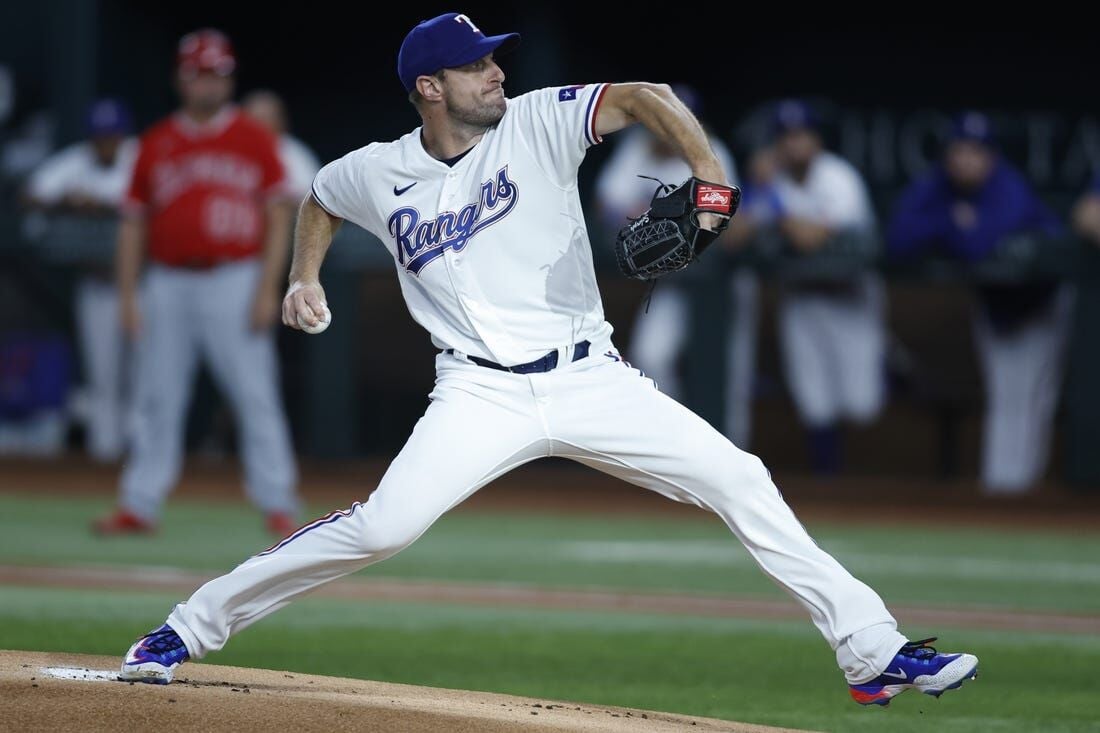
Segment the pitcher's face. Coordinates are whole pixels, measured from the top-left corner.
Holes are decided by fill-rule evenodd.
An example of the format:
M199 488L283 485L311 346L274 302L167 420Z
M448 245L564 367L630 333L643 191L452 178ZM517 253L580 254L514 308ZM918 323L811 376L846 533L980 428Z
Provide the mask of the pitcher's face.
M490 54L462 67L448 68L442 79L443 96L448 115L456 121L472 126L487 127L496 124L503 116L506 110L506 99L502 85L506 76Z

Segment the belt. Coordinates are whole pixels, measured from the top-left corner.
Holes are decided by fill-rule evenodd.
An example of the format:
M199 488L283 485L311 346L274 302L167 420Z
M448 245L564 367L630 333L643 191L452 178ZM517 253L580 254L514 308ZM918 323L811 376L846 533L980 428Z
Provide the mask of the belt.
M477 365L493 369L519 374L542 373L553 370L558 366L559 356L559 350L554 350L533 361L508 367L489 360L467 354L468 359ZM587 339L574 345L573 357L571 361L575 362L588 356L591 344ZM454 354L454 348L447 348L444 353Z
M172 263L158 263L165 267L178 270L195 271L208 271L228 261L223 261L187 260L182 262Z
M188 259L177 262L166 262L154 261L155 263L164 267L181 270L198 271L205 271L214 269L223 265L233 264L247 260L248 258L223 258L210 259L206 258L196 258Z

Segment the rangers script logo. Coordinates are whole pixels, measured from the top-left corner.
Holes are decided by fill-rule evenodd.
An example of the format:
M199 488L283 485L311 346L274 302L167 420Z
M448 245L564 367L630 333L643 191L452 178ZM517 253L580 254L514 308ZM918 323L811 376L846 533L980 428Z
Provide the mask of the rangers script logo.
M402 207L392 213L388 221L389 233L395 238L398 261L409 272L416 275L428 264L444 254L447 249L462 250L471 238L484 229L498 222L511 212L517 203L519 192L518 186L510 180L506 165L491 179L481 183L479 200L464 207L457 212L443 211L435 219L421 221L419 212L413 207Z

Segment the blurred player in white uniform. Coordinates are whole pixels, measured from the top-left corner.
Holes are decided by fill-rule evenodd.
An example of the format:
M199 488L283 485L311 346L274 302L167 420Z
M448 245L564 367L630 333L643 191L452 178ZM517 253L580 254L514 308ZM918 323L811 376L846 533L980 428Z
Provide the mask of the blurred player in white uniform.
M319 161L311 149L302 141L289 133L288 115L284 101L274 91L260 90L249 94L241 101L244 112L262 124L277 138L279 156L286 174L286 187L289 195L299 201L310 192L313 180L320 168Z
M841 282L798 282L785 284L779 309L779 335L788 385L808 435L811 465L818 474L835 474L841 467L840 422L869 423L879 414L884 401L885 295L880 277L868 271ZM858 172L850 163L823 148L815 112L803 101L788 100L778 104L775 113L775 150L779 167L773 187L782 209L778 221L781 233L795 251L807 254L816 252L834 236L845 231L872 234L875 223L868 193Z
M137 141L131 135L133 127L130 113L124 102L103 98L88 109L86 124L87 140L62 149L43 162L30 177L26 194L31 206L76 217L115 217L127 189L138 150ZM125 446L127 391L124 386L128 351L120 324L118 291L113 280L110 264L113 259L113 251L104 252L100 265L88 264L87 271L76 283L75 313L85 381L86 448L90 456L99 461L113 461L120 458Z
M926 642L908 642L878 596L815 544L784 502L763 464L663 393L622 359L611 340L612 326L604 319L578 187L577 171L587 151L605 135L639 121L679 150L695 176L733 195L697 121L665 84L597 84L540 89L508 100L494 54L518 43L518 35L486 36L464 15L449 13L421 23L407 35L398 57L399 77L424 124L394 142L368 144L323 167L299 213L290 283L283 305L284 324L314 329L328 312L319 278L322 262L337 227L347 220L375 234L390 252L409 311L438 345L436 382L426 412L368 500L314 521L205 586L173 610L166 623L131 646L122 665L121 678L167 684L180 663L221 648L230 636L320 585L392 556L421 536L438 518L495 478L525 463L548 456L565 457L682 502L692 503L718 513L768 575L800 602L834 652L856 702L881 705L908 687L936 694L974 675L978 660L969 654L937 654ZM713 229L719 222L704 212L698 224Z
M617 142L613 152L601 170L596 183L597 204L604 227L609 231L615 231L648 208L657 186L653 179L676 185L691 176L690 168L673 148L662 142L642 126L624 134ZM661 390L679 402L684 398L679 365L690 333L690 291L693 269L664 278L638 310L632 334L629 358L652 378ZM731 278L733 307L728 344L726 434L736 445L747 447L750 437L751 399L757 315L757 280L751 272L740 271ZM733 184L737 183L736 167L727 147L717 138L708 134L710 144ZM694 114L699 115L701 105L696 91L684 85L674 85L672 89ZM720 243L733 237L734 231L721 236ZM715 259L708 259L708 266L720 266Z

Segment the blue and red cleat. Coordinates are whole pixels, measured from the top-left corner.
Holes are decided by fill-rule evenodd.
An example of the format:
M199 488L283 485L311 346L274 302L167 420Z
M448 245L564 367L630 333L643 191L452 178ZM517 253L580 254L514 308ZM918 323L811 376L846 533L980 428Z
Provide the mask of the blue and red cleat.
M155 684L169 684L177 667L189 659L189 653L183 642L173 629L166 624L142 637L129 649L122 664L119 679L126 681L136 681Z
M883 673L867 683L849 685L851 697L862 705L888 705L892 698L908 689L913 689L938 698L944 691L960 687L965 680L977 678L978 658L970 654L941 654L929 645L937 639L933 637L908 643L901 648Z

